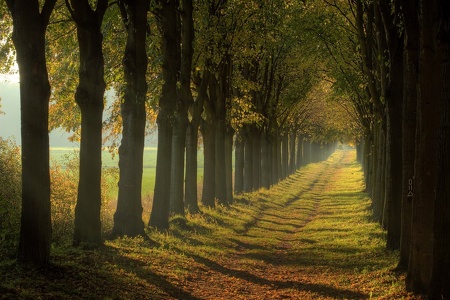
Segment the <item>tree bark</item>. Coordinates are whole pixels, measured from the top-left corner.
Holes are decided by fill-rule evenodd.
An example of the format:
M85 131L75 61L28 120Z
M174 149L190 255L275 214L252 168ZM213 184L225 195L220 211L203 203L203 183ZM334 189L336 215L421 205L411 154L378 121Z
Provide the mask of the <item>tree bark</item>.
M173 126L172 146L171 167L170 197L170 213L184 216L184 179L185 157L186 137L188 121L187 116L186 103L182 104L183 100L177 101L177 106L175 110Z
M289 135L286 131L281 137L281 151L282 171L282 179L284 179L288 176L289 172Z
M208 83L209 97L205 97L204 106L206 114L206 119L202 125L202 130L204 149L204 172L203 181L202 204L207 207L215 207L216 185L216 124L217 122L215 105L217 104L216 97L215 99L216 87L213 81L214 79L212 74Z
M143 208L141 200L144 144L146 117L145 104L147 89L146 77L147 65L146 41L147 19L147 13L149 9L149 0L130 1L126 0L119 3L127 32L127 41L123 60L125 84L124 99L121 105L121 112L123 124L122 139L119 149L119 166L120 172L117 208L114 217L114 226L112 232L113 236L130 236L145 235L142 217Z
M225 130L225 120L219 120L216 124L215 150L215 165L216 163L215 172L216 177L215 182L216 186L215 191L217 201L221 205L228 205L227 201L226 178L225 138L226 137Z
M450 299L450 287L448 283L450 280L450 182L450 159L448 154L450 153L450 12L450 6L448 2L442 1L440 8L441 14L440 18L441 20L438 35L438 43L439 55L442 60L442 73L443 85L440 100L440 113L437 160L438 160L436 191L436 198L434 214L435 221L433 231L434 236L433 245L433 253L432 272L428 294L429 299Z
M51 216L50 193L48 118L48 107L50 95L50 89L45 54L45 34L51 13L55 5L56 0L46 0L43 9L39 13L39 1L7 0L7 4L13 20L13 42L15 47L19 69L20 83L21 126L22 194L21 223L19 242L18 259L22 262L29 262L39 265L49 264L50 254L51 232Z
M261 133L259 129L254 126L252 129L252 139L253 143L252 148L252 183L252 190L258 190L261 186L261 179L260 181L261 175Z
M193 15L193 11L192 0L183 0L181 11L181 33L180 84L179 97L176 104L175 111L174 125L172 147L171 184L171 193L170 198L171 208L171 212L180 215L184 215L184 176L185 160L186 138L188 122L188 105L193 102L191 90L191 78L194 34Z
M226 181L226 192L227 198L226 200L229 205L233 202L233 165L232 161L233 149L233 141L234 133L232 129L228 128L226 132L225 141L225 159Z
M296 132L292 131L294 132L291 132L289 140L289 174L293 174L295 171L296 161Z
M415 141L417 98L417 92L418 46L418 17L417 13L418 5L417 1L411 1L407 6L403 7L405 24L405 39L404 46L405 50L404 59L404 91L403 100L402 149L402 198L401 209L402 211L401 222L400 258L398 268L407 271L410 252L411 230L412 205L414 195L413 191L414 173Z
M270 154L271 144L269 138L270 138L267 132L263 132L261 140L261 186L264 188L269 189L271 184L271 169Z
M204 124L202 130L204 149L204 172L203 179L202 204L207 207L215 207L215 167L216 169L215 161L216 163L215 154L215 136L216 132L215 125L215 116L207 114L207 119Z
M270 136L271 136L270 151L270 155L271 175L271 183L272 185L276 184L279 180L279 165L277 161L278 157L277 158L277 153L278 145L277 147L278 142L277 138L276 133L271 133Z
M304 140L303 143L303 163L305 166L312 162L311 158L311 142L308 140Z
M251 134L251 130L250 128L246 128L244 144L245 144L244 165L244 192L249 192L253 191L253 144L254 146L253 139L253 135Z
M435 153L437 153L438 127L438 117L441 110L439 99L441 95L442 87L441 76L435 76L442 73L442 62L437 55L436 35L437 35L439 9L434 1L422 1L420 14L421 24L420 35L419 88L417 104L416 144L415 173L413 206L412 227L412 233L410 260L406 283L408 290L417 293L427 293L432 273L433 242L434 238L433 229L436 193L437 171L437 159Z
M161 49L163 54L162 61L162 76L164 81L161 94L159 101L159 110L157 118L158 132L158 142L156 172L154 195L153 204L150 218L149 225L160 230L166 230L169 226L170 191L173 124L174 111L178 95L177 82L179 78L179 70L180 44L178 31L177 0L161 1L159 3L160 7L158 11L158 25L162 34L161 43Z
M299 169L303 166L303 135L298 135L297 138L297 144L296 161L296 168Z
M185 206L189 213L193 214L199 212L197 187L198 183L197 176L197 169L198 165L197 161L198 131L198 126L192 122L188 124L187 134L186 153L185 196Z
M207 91L209 79L209 72L206 70L203 75L196 100L192 102L190 106L191 120L188 126L187 134L186 155L185 201L185 205L190 213L195 213L199 212L197 187L198 187L197 169L198 137L201 115L203 111L204 101L207 96Z
M282 163L283 165L282 154L282 137L280 134L279 130L277 130L276 139L276 163L278 172L277 173L277 181L275 182L278 182L284 178L283 175L283 170Z
M236 137L235 146L235 175L234 190L235 194L241 194L244 190L244 142L243 140L242 133L238 133Z
M104 64L102 46L103 37L101 30L101 26L108 2L107 0L98 1L95 12L87 1L66 0L66 4L77 26L77 34L80 52L79 83L75 96L75 100L81 111L80 167L77 203L75 209L74 246L81 243L102 244L100 211L101 207L101 176L102 130L103 98L106 85L104 79Z
M383 22L386 41L388 52L389 70L389 79L385 90L385 94L381 95L385 98L386 106L386 172L385 191L387 207L387 218L388 222L387 231L387 249L392 250L399 249L400 245L401 223L402 167L402 112L403 90L403 36L399 35L396 21L392 16L391 10L392 10L391 4L386 0L380 0L380 9Z

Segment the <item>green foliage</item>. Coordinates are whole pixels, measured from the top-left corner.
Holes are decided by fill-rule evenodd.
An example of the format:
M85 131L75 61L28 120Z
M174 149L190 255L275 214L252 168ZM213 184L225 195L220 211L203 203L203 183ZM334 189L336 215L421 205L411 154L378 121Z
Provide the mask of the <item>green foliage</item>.
M3 140L0 136L0 253L10 254L14 251L19 236L20 222L21 198L21 171L20 148L16 146L14 142L10 140ZM0 254L0 259L2 258Z
M13 43L12 42L12 19L7 9L5 1L0 2L0 73L8 73L13 65L15 60Z

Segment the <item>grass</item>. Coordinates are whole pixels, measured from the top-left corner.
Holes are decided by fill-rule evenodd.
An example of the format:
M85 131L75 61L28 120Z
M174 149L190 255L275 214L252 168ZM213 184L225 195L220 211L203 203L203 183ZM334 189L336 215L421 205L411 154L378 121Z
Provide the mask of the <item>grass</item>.
M404 274L394 272L399 253L385 251L384 234L379 225L371 221L370 200L364 192L362 175L353 152L337 151L328 161L307 166L272 188L238 196L230 207L202 208L202 214L173 217L169 231L161 233L151 230L147 231L149 239L137 238L123 238L105 242L104 246L97 248L72 248L68 242L53 246L51 267L40 269L17 264L13 258L0 261L0 294L7 298L34 299L239 299L416 299L404 291Z
M143 160L144 162L142 184L142 194L143 198L151 198L154 190L156 169L156 156L157 152L155 147L145 147ZM57 148L51 148L50 152L50 156L53 163L63 164L69 158L77 155L77 148L67 148L59 147ZM118 168L119 157L117 153L111 153L107 150L102 151L102 163L104 168ZM198 151L198 174L199 182L203 175L203 151ZM117 196L117 189L110 192L111 196Z

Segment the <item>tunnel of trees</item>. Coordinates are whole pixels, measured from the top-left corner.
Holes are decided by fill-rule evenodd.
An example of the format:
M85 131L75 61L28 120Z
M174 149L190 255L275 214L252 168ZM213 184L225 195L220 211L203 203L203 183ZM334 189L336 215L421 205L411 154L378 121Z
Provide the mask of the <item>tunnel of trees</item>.
M398 268L407 272L406 285L409 291L428 294L433 299L450 297L450 164L449 109L450 2L446 0L305 0L244 1L232 0L97 0L6 0L0 4L1 22L0 61L3 72L16 60L20 76L22 187L22 213L18 257L20 261L44 264L49 263L51 236L49 153L49 129L62 128L73 133L73 139L80 141L80 171L73 243L101 244L101 150L103 146L118 147L120 175L112 236L144 236L146 226L166 231L171 216L197 213L204 207L229 206L233 201L233 195L270 187L308 163L323 160L333 152L338 141L354 144L365 175L366 190L372 199L373 216L387 232L386 249L400 252ZM157 127L158 145L154 198L149 224L143 222L141 196L144 142L146 135ZM204 150L204 171L200 198L197 188L197 151ZM114 103L107 107L110 117L102 122L106 89L115 94Z

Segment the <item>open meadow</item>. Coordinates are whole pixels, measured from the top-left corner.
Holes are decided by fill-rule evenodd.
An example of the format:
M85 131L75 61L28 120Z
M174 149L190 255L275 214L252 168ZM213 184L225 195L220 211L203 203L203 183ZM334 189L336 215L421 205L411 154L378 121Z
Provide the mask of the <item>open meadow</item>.
M157 148L155 147L145 147L144 152L144 160L142 186L142 194L143 198L147 198L153 195L155 180L155 175ZM52 161L52 165L59 164L63 168L67 162L78 157L78 153L79 149L75 148L68 148L56 147L50 149L50 156ZM117 152L112 153L105 149L102 154L102 164L104 169L118 168L119 156ZM198 154L198 178L200 182L203 175L203 153L202 149L199 149ZM117 195L117 189L110 191L111 198ZM117 186L117 183L111 186Z

